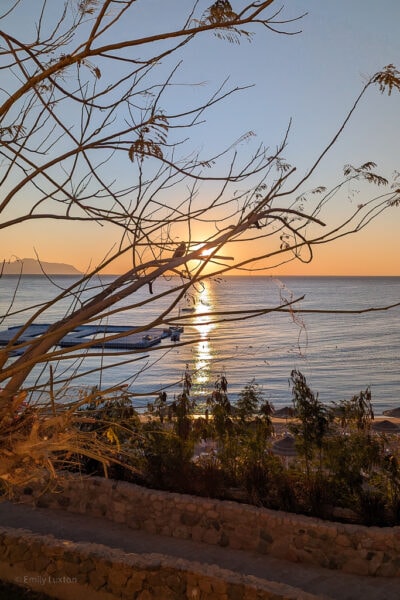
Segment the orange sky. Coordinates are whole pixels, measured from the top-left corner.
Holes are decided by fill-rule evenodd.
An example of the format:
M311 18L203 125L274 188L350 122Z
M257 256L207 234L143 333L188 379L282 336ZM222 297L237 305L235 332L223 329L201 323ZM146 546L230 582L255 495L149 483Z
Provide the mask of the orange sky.
M314 247L314 260L309 264L304 264L297 261L266 271L265 274L284 275L347 275L351 276L362 275L400 276L400 237L397 233L397 213L400 209L394 209L392 213L382 216L363 231L349 237L338 240L328 245ZM26 224L20 226L20 232L17 241L12 230L3 232L0 243L1 253L8 261L18 250L18 258L27 258L34 257L34 247L42 261L68 263L83 271L94 265L106 255L114 240L106 235L104 229L95 226L89 234L86 226L78 223L67 228L60 223L45 226L37 224L30 226ZM246 258L247 248L244 243L241 247L235 246L235 259ZM119 273L125 268L130 268L129 256L120 261ZM105 272L114 274L117 270L113 268Z
M297 36L262 35L259 31L251 43L228 44L214 36L188 47L182 65L181 82L205 82L204 89L215 90L228 75L231 86L256 84L205 116L207 128L199 135L194 127L190 140L194 149L205 148L208 154L218 153L248 130L257 133L256 145L263 141L273 149L282 139L290 118L293 122L285 158L301 172L306 171L337 130L368 75L399 58L398 28L399 0L386 0L384 11L379 3L370 3L366 11L364 0L338 0L334 3L322 3L318 0L296 0L294 8L288 5L286 9L308 14L301 22L302 33ZM306 265L296 262L265 272L276 275L400 275L400 207L388 211L359 234L314 249L314 261ZM375 160L388 177L395 169L400 170L398 159L400 97L396 90L390 97L383 97L376 89L368 95L340 141L322 164L316 185L324 185L327 178L334 186L345 163L361 164L365 161ZM27 258L35 257L35 250L43 261L68 263L83 271L96 265L120 239L101 227L74 223L69 226L57 221L19 225L2 231L0 238L0 259ZM181 22L182 2L174 0L169 11L160 3L159 11L164 10L165 21L154 22L154 10L137 4L143 27L169 26L169 22ZM34 26L35 3L31 3L32 14L24 20L24 27ZM132 23L124 23L122 35L136 35ZM246 258L247 246L235 249L235 259ZM118 272L130 267L129 258L119 264ZM16 35L22 31L20 22L16 19L14 25ZM172 104L178 101L184 92L181 85L178 97L172 99ZM341 208L338 202L333 209L339 214ZM250 152L245 145L239 151ZM128 160L126 170L132 168Z

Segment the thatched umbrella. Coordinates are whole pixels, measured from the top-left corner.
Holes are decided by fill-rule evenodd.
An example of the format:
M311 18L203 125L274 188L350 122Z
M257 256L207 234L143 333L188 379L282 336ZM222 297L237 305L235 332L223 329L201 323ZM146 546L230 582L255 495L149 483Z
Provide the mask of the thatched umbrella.
M383 414L387 416L398 417L400 417L400 407L395 407L397 408L390 409L383 411Z
M284 418L293 418L295 415L295 410L294 408L286 406L282 408L274 411L273 416L273 417Z
M395 423L391 421L387 420L381 420L383 421L378 421L372 424L371 428L376 432L387 433L391 434L392 433L396 434L400 433L400 427Z
M293 457L297 456L297 452L295 446L295 442L294 437L286 433L285 436L279 440L275 442L272 446L272 452L277 455L282 456L286 458Z

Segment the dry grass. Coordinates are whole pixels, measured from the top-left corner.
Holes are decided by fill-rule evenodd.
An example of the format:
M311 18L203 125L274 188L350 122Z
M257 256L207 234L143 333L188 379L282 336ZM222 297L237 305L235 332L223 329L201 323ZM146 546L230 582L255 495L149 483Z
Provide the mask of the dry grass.
M78 457L90 458L102 464L106 476L109 465L113 463L121 463L124 457L120 447L96 431L85 431L79 426L85 423L90 423L94 420L78 410L84 404L91 400L90 395L68 405L56 405L52 403L40 406L30 406L25 404L26 394L22 392L15 397L9 410L0 417L0 479L4 494L10 497L13 495L13 489L23 487L34 481L45 484L60 480L60 472L80 466Z

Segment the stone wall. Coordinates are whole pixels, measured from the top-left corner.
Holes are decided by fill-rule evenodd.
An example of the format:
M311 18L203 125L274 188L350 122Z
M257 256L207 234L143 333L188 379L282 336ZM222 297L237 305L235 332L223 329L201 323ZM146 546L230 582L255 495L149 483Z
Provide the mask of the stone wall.
M215 566L209 566L156 554L145 555L125 554L120 551L99 545L56 540L50 536L41 536L22 530L0 528L0 572L2 579L36 590L62 600L76 600L80 598L87 600L180 600L293 600L319 600L316 596L283 584L266 582L250 576L242 576Z
M45 507L62 508L69 511L103 517L136 529L142 529L148 532L238 549L248 550L291 561L311 564L361 575L400 576L400 527L382 528L329 522L314 518L260 508L228 501L221 501L152 490L135 485L96 477L84 479L72 476L61 492L40 494L33 489L25 489L17 500Z

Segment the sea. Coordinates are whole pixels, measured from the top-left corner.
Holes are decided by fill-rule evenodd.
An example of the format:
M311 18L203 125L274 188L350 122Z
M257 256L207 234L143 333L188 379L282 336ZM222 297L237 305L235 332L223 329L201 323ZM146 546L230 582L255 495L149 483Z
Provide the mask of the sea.
M192 380L191 394L200 412L221 374L228 380L228 396L234 403L247 383L256 384L261 395L277 409L291 405L292 398L290 374L295 369L302 372L312 390L326 404L350 398L370 387L375 414L400 406L400 307L385 308L400 302L400 277L296 277L244 276L212 279L201 282L172 308L169 317L173 322L185 326L179 343L173 344L167 339L150 350L107 356L98 351L87 357L73 358L52 363L54 385L60 401L66 401L80 391L97 387L103 390L120 385L130 394L134 405L142 409L164 389L170 402L182 391L182 382L186 373ZM54 276L50 279L43 276L5 276L0 279L0 331L21 324L41 306L74 282L72 277ZM143 326L170 307L173 296L163 293L171 290L178 281L173 278L154 282L152 296L147 287L134 297L129 297L120 303L117 312L103 319L104 324ZM80 299L89 297L95 290L86 289L81 297L71 296L53 304L34 320L38 323L52 323L80 304ZM50 365L42 364L34 369L24 384L28 388L41 386L44 395L49 379ZM112 281L113 277L101 277L95 286L104 286Z

